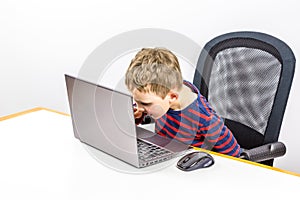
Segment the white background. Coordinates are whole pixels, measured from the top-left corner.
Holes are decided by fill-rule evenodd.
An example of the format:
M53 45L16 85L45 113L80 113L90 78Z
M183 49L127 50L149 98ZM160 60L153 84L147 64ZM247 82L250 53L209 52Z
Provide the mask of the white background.
M114 36L124 32L142 28L160 28L175 31L189 37L201 46L216 36L229 32L247 30L268 33L285 41L293 50L298 61L300 48L300 24L298 20L300 16L300 7L297 0L254 0L250 1L232 0L223 1L219 0L186 1L165 0L129 0L125 1L117 0L102 1L98 0L53 0L49 1L33 0L22 1L18 0L2 0L0 4L0 70L0 117L35 107L40 106L49 108L64 112L69 112L64 80L64 74L76 74L87 57L97 46ZM284 169L300 173L299 145L300 135L298 129L298 119L300 95L298 91L300 87L299 72L297 67L282 127L280 138L288 147L288 151L285 157L276 160L275 166ZM113 63L114 66L120 66L119 73L127 67L131 54ZM181 59L186 79L191 79L187 65ZM117 80L121 78L117 76L113 77ZM108 80L113 82L113 78Z

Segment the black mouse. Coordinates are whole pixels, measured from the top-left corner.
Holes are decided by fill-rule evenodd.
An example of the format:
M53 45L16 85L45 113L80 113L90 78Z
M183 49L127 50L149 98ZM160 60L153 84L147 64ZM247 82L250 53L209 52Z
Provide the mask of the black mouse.
M212 156L209 154L204 152L198 151L196 151L188 154L182 157L177 163L177 167L182 170L185 171L190 171L202 168L206 168L211 166L214 164L214 160Z

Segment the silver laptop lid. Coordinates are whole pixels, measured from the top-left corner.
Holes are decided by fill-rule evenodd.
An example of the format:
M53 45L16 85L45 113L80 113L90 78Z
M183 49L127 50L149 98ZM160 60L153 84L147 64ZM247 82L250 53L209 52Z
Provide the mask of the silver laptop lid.
M75 138L76 137L81 141L135 166L139 166L137 151L136 129L134 121L132 106L132 96L118 92L68 75L65 75L69 102Z

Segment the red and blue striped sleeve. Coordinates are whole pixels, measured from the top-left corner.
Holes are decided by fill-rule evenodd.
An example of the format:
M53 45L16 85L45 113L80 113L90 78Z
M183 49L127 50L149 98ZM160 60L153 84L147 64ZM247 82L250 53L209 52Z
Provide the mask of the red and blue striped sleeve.
M200 116L204 122L203 123L204 125L200 129L205 136L205 139L211 148L212 146L214 151L229 155L238 157L240 155L241 151L240 147L232 133L229 129L224 123L223 119L217 115L215 111L211 108L209 104L206 100L202 95L200 95L199 108L200 106L202 112L201 113L202 115ZM200 115L200 113L197 114Z

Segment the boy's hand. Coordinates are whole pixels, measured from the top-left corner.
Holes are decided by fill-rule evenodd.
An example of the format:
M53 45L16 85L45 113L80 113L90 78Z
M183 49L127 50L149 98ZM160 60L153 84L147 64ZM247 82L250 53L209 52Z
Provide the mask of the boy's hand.
M145 109L143 108L134 107L134 118L137 119L141 118L142 117L146 114L145 111Z

